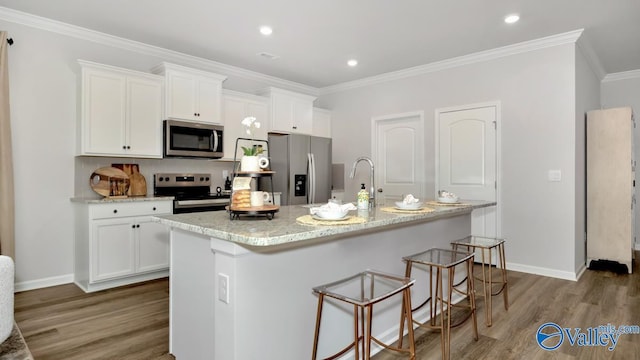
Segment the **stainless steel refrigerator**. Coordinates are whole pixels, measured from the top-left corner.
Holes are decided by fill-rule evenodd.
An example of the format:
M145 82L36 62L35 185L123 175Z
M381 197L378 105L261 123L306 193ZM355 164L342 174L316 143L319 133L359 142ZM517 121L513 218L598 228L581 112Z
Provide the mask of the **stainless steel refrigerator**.
M281 192L281 205L289 205L319 203L325 203L331 198L332 164L332 140L328 138L293 134L269 134L268 155L270 159L271 168L275 173L272 178L274 192ZM263 188L268 188L269 184L263 184Z

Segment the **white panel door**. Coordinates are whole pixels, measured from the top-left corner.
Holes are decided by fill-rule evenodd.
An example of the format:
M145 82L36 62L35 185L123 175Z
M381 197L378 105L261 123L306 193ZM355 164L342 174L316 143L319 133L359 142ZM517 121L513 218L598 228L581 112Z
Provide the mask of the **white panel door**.
M166 89L167 93L167 112L166 117L171 118L190 120L197 120L196 111L196 79L191 75L174 72L168 72Z
M162 80L156 81L146 79L130 78L127 79L127 109L128 139L127 143L130 147L127 152L129 155L162 157L162 113L163 97Z
M211 123L224 124L220 115L221 82L219 81L204 79L200 79L196 82L197 90L197 102L196 109L198 114L196 120Z
M423 113L412 113L395 115L374 119L374 162L376 170L377 200L378 204L393 205L395 201L401 200L403 195L411 194L420 199L424 198L424 126Z
M91 240L91 271L90 282L110 279L130 275L135 273L135 260L134 256L135 250L134 237L133 233L134 227L130 219L117 219L111 219L97 220L93 222Z
M486 106L450 111L437 111L436 121L437 169L436 197L438 190L444 190L455 193L462 199L496 201L497 192L496 142L497 106ZM472 234L493 237L497 236L497 212L496 207L488 207L472 211Z
M121 154L126 151L122 147L127 145L125 136L126 76L103 71L93 70L85 70L83 80L84 121L86 122L85 134L83 134L84 146L83 153L112 154Z
M138 247L137 250L137 272L142 272L160 270L169 268L169 231L165 225L151 221L151 217L136 218L136 227Z

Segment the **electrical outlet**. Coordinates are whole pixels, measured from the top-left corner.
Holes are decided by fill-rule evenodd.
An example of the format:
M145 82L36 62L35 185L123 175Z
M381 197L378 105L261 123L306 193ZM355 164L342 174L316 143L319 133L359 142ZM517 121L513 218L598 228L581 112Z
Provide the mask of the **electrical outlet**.
M218 297L220 301L224 303L229 304L229 276L225 274L219 272L218 277Z

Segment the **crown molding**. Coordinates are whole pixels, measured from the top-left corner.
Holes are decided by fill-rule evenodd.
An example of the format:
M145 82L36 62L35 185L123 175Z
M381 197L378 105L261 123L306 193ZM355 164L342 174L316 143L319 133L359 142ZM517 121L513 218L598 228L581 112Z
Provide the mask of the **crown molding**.
M275 86L316 96L320 93L318 88L287 80L267 75L261 73L214 61L143 43L69 24L4 7L0 7L0 19L10 22L59 34L105 45L142 54L161 58L166 61L176 62L185 65L230 76L235 76L246 79L265 83L271 86Z
M602 82L607 82L623 80L636 79L640 79L640 69L636 70L634 70L622 72L614 73L607 74L602 80Z
M362 87L395 80L411 77L457 67L486 61L556 46L571 43L575 43L582 34L585 29L580 29L572 31L510 45L502 47L461 56L445 60L400 70L366 78L343 83L326 87L320 88L320 95L328 94Z
M582 53L585 57L595 75L597 76L598 80L602 80L605 77L606 73L601 63L599 58L591 45L591 42L587 38L586 34L583 36L579 37L576 43L578 48Z

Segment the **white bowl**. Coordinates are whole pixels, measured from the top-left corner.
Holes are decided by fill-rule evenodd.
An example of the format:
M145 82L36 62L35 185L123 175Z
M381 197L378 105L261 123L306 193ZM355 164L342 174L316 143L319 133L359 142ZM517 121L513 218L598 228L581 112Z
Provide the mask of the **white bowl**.
M418 209L422 207L423 203L423 202L410 203L408 204L401 201L397 202L395 202L397 208L404 209Z
M457 197L438 197L438 202L445 203L457 203L459 200L459 198Z
M330 220L342 219L343 218L348 214L348 210L332 210L334 209L329 210L319 209L319 208L316 210L311 212L311 214L323 219Z

